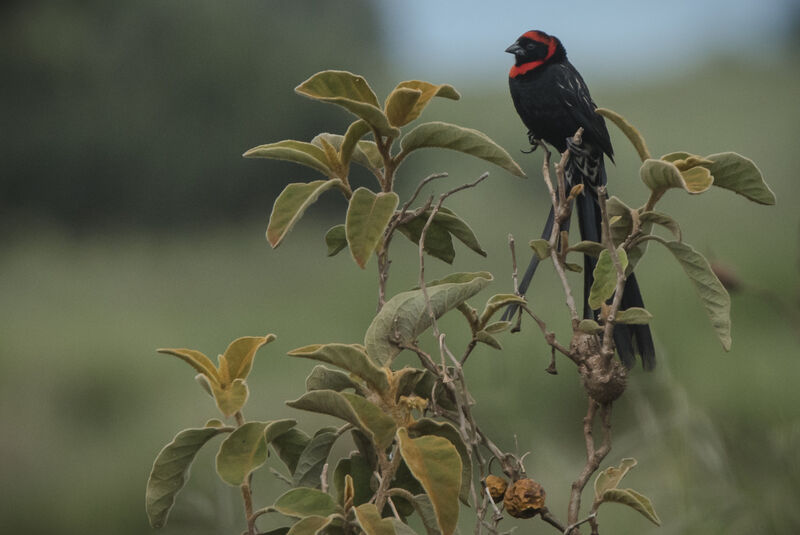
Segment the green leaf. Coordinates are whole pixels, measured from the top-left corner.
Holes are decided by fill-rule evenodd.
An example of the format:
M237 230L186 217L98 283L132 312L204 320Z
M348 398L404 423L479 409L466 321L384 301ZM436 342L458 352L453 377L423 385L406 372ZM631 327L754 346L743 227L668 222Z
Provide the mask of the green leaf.
M452 424L445 422L439 422L426 418L421 418L408 427L409 436L416 438L422 436L436 436L444 438L450 441L455 447L461 459L461 485L459 493L460 500L466 505L470 506L470 484L472 477L472 464L469 450L465 444L459 431Z
M765 181L761 172L752 160L733 152L708 155L706 159L714 162L709 168L714 180L714 185L733 191L757 203L768 205L774 205L776 201L774 194Z
M394 421L376 406L362 397L353 394L336 392L331 390L315 390L307 393L297 400L288 402L287 405L297 409L331 415L353 424L369 435L379 448L388 446L391 442L395 429Z
M510 328L514 324L510 321L498 321L487 325L484 329L485 332L489 334L498 334L504 332Z
M639 214L640 223L646 223L657 224L669 230L679 242L682 238L680 227L676 221L666 214L654 211L649 211Z
M505 150L483 133L475 130L443 122L430 122L419 125L403 137L401 141L402 155L406 155L414 150L422 148L444 148L466 153L494 164L519 177L525 177L524 172Z
M397 194L393 192L384 192L376 194L366 188L361 187L356 190L350 200L347 213L345 227L346 235L352 256L358 265L363 269L371 256L379 245L384 231L392 217L399 200Z
M594 320L588 319L584 319L579 322L578 328L580 331L589 334L594 334L602 332L603 328Z
M390 519L382 519L377 507L372 503L366 503L354 508L356 519L366 535L396 535L393 523Z
M579 273L583 271L583 267L580 265L575 263L565 262L564 267L569 271Z
M568 252L575 252L582 253L586 255L594 257L598 257L601 252L605 247L601 244L597 242L589 241L581 241L573 245L568 248Z
M292 140L284 140L279 142L261 145L250 149L242 155L246 158L264 158L284 160L290 161L301 164L319 171L324 175L329 177L334 174L328 164L328 159L323 149L311 143Z
M243 379L236 378L231 384L219 386L212 384L213 394L218 408L226 417L230 417L242 408L248 399L249 393L248 388Z
M293 486L298 487L321 488L321 475L331 449L339 435L334 432L322 432L313 437L302 453L299 459L295 470L293 474Z
M178 433L171 442L162 449L156 458L147 482L146 495L146 511L151 526L155 528L163 527L166 523L170 511L175 502L175 497L185 484L189 476L189 469L197 453L211 438L225 431L216 427L206 427L204 428L187 429Z
M365 121L382 135L395 137L400 134L399 130L390 125L387 117L379 107L378 99L364 78L345 71L336 71L330 70L315 74L295 88L295 92L310 98L339 105Z
M271 440L271 444L280 458L288 468L290 473L294 475L299 458L311 439L307 434L300 430L293 428L277 436Z
M394 373L396 384L397 396L409 396L414 393L415 388L424 375L424 370L415 368L405 367L395 372Z
M394 526L395 531L397 535L417 535L415 531L407 524L401 521L396 518L390 518L390 520Z
M643 137L636 128L623 117L610 109L602 108L597 108L595 112L610 120L625 134L636 150L643 162L651 157L645 141Z
M264 430L264 437L267 444L272 443L286 433L292 430L297 423L296 420L290 419L282 419L268 422Z
M486 257L487 253L481 247L471 227L454 212L446 207L440 207L439 211L435 214L433 223L447 231L469 248L481 256ZM426 212L423 216L425 222L429 217L431 212Z
M701 167L694 167L686 171L682 172L672 163L661 160L646 159L640 169L641 178L650 189L657 193L662 193L666 190L672 188L682 189L691 194L699 194L709 189L714 181L708 169Z
M522 297L515 294L497 294L488 299L483 311L480 316L478 323L481 328L486 328L488 323L495 313L507 306L511 304L525 304L526 300ZM505 328L500 329L494 332L502 332ZM493 333L488 328L487 327L487 332Z
M441 535L441 531L439 527L433 505L426 494L419 494L414 496L414 500L413 505L420 518L421 521L426 530L428 535Z
M633 508L644 516L654 524L660 526L661 522L653 507L649 498L631 489L612 489L607 491L603 494L602 503L608 503L610 502L623 504Z
M594 486L595 494L595 500L600 501L603 495L607 490L617 488L621 480L628 472L631 469L637 465L636 459L632 458L624 458L618 467L609 467L599 473L595 480Z
M397 431L402 456L415 478L421 483L433 506L439 527L443 535L452 535L456 529L459 511L458 494L461 487L461 459L454 445L447 439L436 436L423 436L419 438L410 438L406 429L402 428Z
M160 348L156 352L175 356L186 362L190 365L197 371L205 376L211 384L219 385L221 381L220 375L213 362L204 354L199 351L182 348Z
M305 518L311 516L322 516L326 517L340 512L339 508L330 494L322 492L321 490L301 487L289 490L278 498L272 507L276 511L287 516L298 518Z
M345 167L348 165L355 152L362 152L359 148L359 142L363 136L370 132L370 128L366 121L360 119L350 125L341 141L339 148L340 158ZM356 159L360 159L359 155Z
M443 227L436 222L436 215L434 221L429 227L425 237L425 242L423 248L424 251L431 256L447 263L451 265L455 257L455 251L451 234ZM429 215L422 214L397 227L399 231L413 243L418 244L423 230Z
M624 242L630 234L633 228L633 218L632 214L633 210L618 198L613 196L607 200L607 210L610 217L619 217L618 221L610 225L610 230L613 242L618 246ZM628 251L628 266L626 270L626 274L630 274L643 256L647 248L648 243L646 240L639 243ZM644 236L652 233L652 223L646 220L640 221L640 230Z
M352 453L349 458L341 459L337 465L334 472L334 486L337 490L340 503L343 504L344 479L346 475L350 475L353 480L354 494L354 499L353 504L357 506L369 501L374 492L370 485L374 471L366 460L359 453Z
M474 336L477 341L485 344L493 348L498 350L502 350L502 346L500 342L493 336L484 330L481 330L476 332Z
M349 344L332 343L323 345L319 344L311 345L292 350L287 355L316 360L337 366L346 370L363 379L377 392L385 392L389 387L386 371L375 364L364 350L363 346Z
M239 486L246 480L249 474L264 464L267 458L267 447L264 434L264 430L270 422L249 422L240 426L225 439L222 443L216 457L216 469L221 479L232 486Z
M648 324L652 318L652 316L648 311L643 308L636 307L632 307L625 310L619 310L615 316L614 323L623 324Z
M324 529L331 523L334 517L333 516L325 517L316 515L312 515L301 519L294 524L289 530L286 535L316 535L322 533Z
M727 291L714 273L705 257L687 244L680 242L664 240L656 236L650 237L665 245L673 254L691 281L711 321L713 327L725 350L729 351L731 346L730 323L730 298Z
M338 392L350 388L356 389L356 383L345 373L337 370L333 370L321 365L317 365L306 379L306 391L319 390L333 390Z
M317 200L322 193L336 187L344 188L342 181L337 179L319 180L306 183L290 183L277 198L273 206L266 233L267 240L273 248L277 247L302 216L307 208Z
M551 252L550 245L549 241L544 239L536 239L529 242L530 247L532 248L541 261L550 257Z
M418 289L401 293L388 300L373 320L365 335L365 343L368 353L372 359L382 365L388 365L401 351L396 342L410 344L433 323L428 311L422 290ZM455 308L487 286L493 276L487 272L453 274L442 281L434 281L428 285L427 290L434 316L438 318L448 311Z
M329 229L325 236L325 241L328 248L327 256L331 257L337 254L347 246L347 243L344 224L340 224Z
M591 287L588 302L591 308L596 310L614 294L617 282L617 272L610 254L606 248L600 254L593 273L594 281ZM627 255L624 250L620 247L617 252L622 269L625 270L628 264Z
M232 382L235 378L245 380L249 374L255 354L261 347L276 339L275 334L270 334L260 337L241 337L231 342L220 359L220 372L225 384Z

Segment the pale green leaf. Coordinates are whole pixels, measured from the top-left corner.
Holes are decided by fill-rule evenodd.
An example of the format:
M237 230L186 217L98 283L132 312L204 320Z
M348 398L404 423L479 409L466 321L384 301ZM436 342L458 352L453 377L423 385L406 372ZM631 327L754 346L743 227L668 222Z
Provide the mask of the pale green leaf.
M597 108L594 112L610 120L625 134L636 150L640 158L643 162L651 157L645 141L643 137L636 128L623 117L617 113L609 109L603 108Z
M399 199L396 193L392 192L376 194L368 189L361 187L356 190L351 197L347 212L345 227L346 235L352 256L358 265L363 268L368 260L376 250L398 203Z
M494 331L491 330L486 326L495 313L507 306L513 304L525 304L526 300L521 296L514 294L496 294L488 299L486 304L479 318L478 324L491 334L505 330L505 327L502 328L496 327Z
M764 180L762 173L752 160L733 152L708 155L706 159L713 161L709 169L714 178L714 185L733 191L757 203L768 205L774 205L776 201L774 194Z
M652 316L648 311L643 308L636 307L632 307L625 310L619 310L615 316L614 322L620 324L648 324L652 318Z
M221 479L230 485L235 486L241 485L252 472L265 463L267 456L267 447L264 435L264 430L269 422L249 422L240 426L225 439L222 443L216 457L216 469Z
M582 241L570 246L568 249L569 252L575 252L582 253L589 256L596 257L606 248L601 244L597 242L589 241Z
M307 393L297 400L288 402L287 405L293 408L334 416L350 423L362 430L380 447L386 447L391 441L395 428L394 421L376 406L362 397L353 394L336 392L331 390L316 390Z
M387 301L373 320L365 335L365 343L368 353L373 360L383 365L388 365L401 350L397 342L410 344L433 323L428 310L422 290L418 289L398 294ZM442 281L434 281L428 285L427 290L434 316L437 318L455 308L487 286L493 276L487 272L453 274Z
M609 252L606 248L600 254L593 273L594 281L591 287L588 302L590 307L595 310L600 308L602 303L606 302L614 293L617 282L617 272ZM627 255L621 247L617 249L617 253L622 269L625 270L628 264Z
M582 332L589 334L595 334L603 331L603 328L594 320L588 319L584 319L579 322L578 329Z
M401 141L402 155L406 155L414 150L422 148L445 148L468 154L492 163L506 170L515 176L524 177L524 172L505 150L483 133L475 130L443 122L432 122L419 125L403 137Z
M290 161L301 164L314 169L329 177L334 175L328 163L328 159L323 149L311 143L292 140L284 140L279 142L261 145L248 150L242 155L247 158L264 158L284 160Z
M730 298L727 291L714 273L705 257L687 244L680 242L664 240L655 236L651 237L667 247L679 262L692 283L711 321L713 327L723 347L727 352L731 346L730 323Z
M269 444L278 439L287 432L292 431L294 427L297 423L296 420L290 419L282 419L268 422L263 431L265 442Z
M458 494L461 487L461 459L454 445L448 440L442 437L429 435L414 439L410 438L406 429L402 428L397 431L400 447L400 452L410 471L423 487L431 502L436 515L438 525L443 535L452 535L456 529L459 511Z
M542 239L536 239L529 242L530 247L532 248L541 261L550 257L551 251L550 244L548 240Z
M329 369L321 365L317 365L312 371L306 379L306 391L319 390L333 390L338 392L350 388L356 388L356 384L346 373L336 370Z
M347 243L344 224L340 224L329 229L325 236L325 240L328 250L326 255L330 257L337 254L342 250L347 247Z
M489 334L498 334L504 332L510 328L514 324L510 321L498 321L488 324L484 329L484 331Z
M177 434L172 441L163 448L156 458L147 482L146 495L146 511L151 526L155 528L163 527L166 523L170 511L175 502L175 497L185 484L189 476L189 469L198 451L212 438L226 430L216 427L205 427L198 429L186 429Z
M332 343L323 345L319 344L311 345L292 350L287 355L316 360L337 366L350 372L363 379L374 389L378 392L385 392L389 387L386 371L375 364L360 345Z
M321 194L333 188L343 188L343 183L338 178L329 180L319 180L306 183L293 183L288 185L276 199L271 213L266 233L267 240L273 248L278 246L293 227L302 217L307 208L317 200Z
M278 498L271 508L278 512L287 516L298 518L305 518L311 516L321 516L326 517L333 514L339 513L340 509L330 494L322 492L321 490L301 487L289 490Z
M290 473L293 474L295 470L300 457L305 448L312 439L305 433L297 428L293 428L275 437L270 441L272 446L280 458L288 468Z
M637 465L636 459L632 458L624 458L618 467L609 467L598 474L594 482L595 500L599 501L607 490L617 488L621 480L631 469Z
M293 486L298 487L321 488L321 474L326 463L332 447L339 435L334 432L323 432L315 435L307 445L298 460L293 476Z
M334 517L333 516L325 517L316 515L312 515L300 519L289 529L286 535L317 535L323 533L325 528L330 525Z
M669 230L675 237L677 241L681 241L682 237L680 228L677 222L672 218L666 214L654 211L649 211L639 214L639 219L641 223L647 223L660 225Z
M475 340L491 347L498 350L502 350L502 346L500 342L493 336L484 330L479 330L474 334Z
M399 130L390 125L387 117L379 107L377 98L364 78L345 71L336 71L328 70L316 74L295 88L295 92L313 99L339 105L365 121L382 135L395 137L399 135Z
M634 509L639 512L654 524L660 526L661 522L653 507L649 498L631 489L612 489L606 491L602 497L602 503L618 503L626 505Z

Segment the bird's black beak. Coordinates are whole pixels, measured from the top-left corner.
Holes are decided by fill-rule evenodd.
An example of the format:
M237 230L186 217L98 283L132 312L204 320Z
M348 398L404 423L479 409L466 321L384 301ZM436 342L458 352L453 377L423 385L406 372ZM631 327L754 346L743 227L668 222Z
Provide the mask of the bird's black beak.
M521 54L525 51L524 50L518 43L514 43L505 50L506 53L514 54L515 56Z

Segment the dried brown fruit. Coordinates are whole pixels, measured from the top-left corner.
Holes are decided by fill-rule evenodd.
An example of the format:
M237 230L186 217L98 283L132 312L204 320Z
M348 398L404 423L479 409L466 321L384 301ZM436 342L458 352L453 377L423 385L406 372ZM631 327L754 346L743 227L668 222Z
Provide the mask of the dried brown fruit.
M508 486L507 482L501 477L493 475L489 475L485 478L484 483L494 503L498 503L504 499L504 496Z
M541 485L532 479L525 478L514 482L506 491L504 498L504 505L506 510L512 517L519 518L531 518L538 514L545 503L545 492Z

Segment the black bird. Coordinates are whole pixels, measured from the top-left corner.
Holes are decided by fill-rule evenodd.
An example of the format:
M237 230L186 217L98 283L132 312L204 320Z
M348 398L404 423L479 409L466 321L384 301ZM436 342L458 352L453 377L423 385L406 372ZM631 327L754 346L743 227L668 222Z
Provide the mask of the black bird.
M585 187L576 200L579 228L582 239L601 242L601 219L596 187L607 183L604 154L613 162L613 150L604 118L595 112L596 106L582 77L567 58L566 52L559 39L541 31L533 30L522 35L505 51L515 56L515 63L509 74L510 93L517 112L528 130L528 137L534 149L543 140L562 153L570 146L570 155L566 170L567 190L582 183ZM621 360L628 368L634 366L636 353L640 354L644 369L652 369L655 364L655 352L649 325L617 325L614 330L614 341ZM632 273L627 279L620 309L645 306L635 277ZM596 318L595 313L588 304L588 297L592 282L596 259L584 256L584 318ZM538 266L538 257L534 255L520 283L519 292L524 295ZM550 238L554 221L554 214L551 208L542 236L545 240ZM584 128L581 146L576 146L569 141L580 126ZM568 228L569 220L563 225Z

